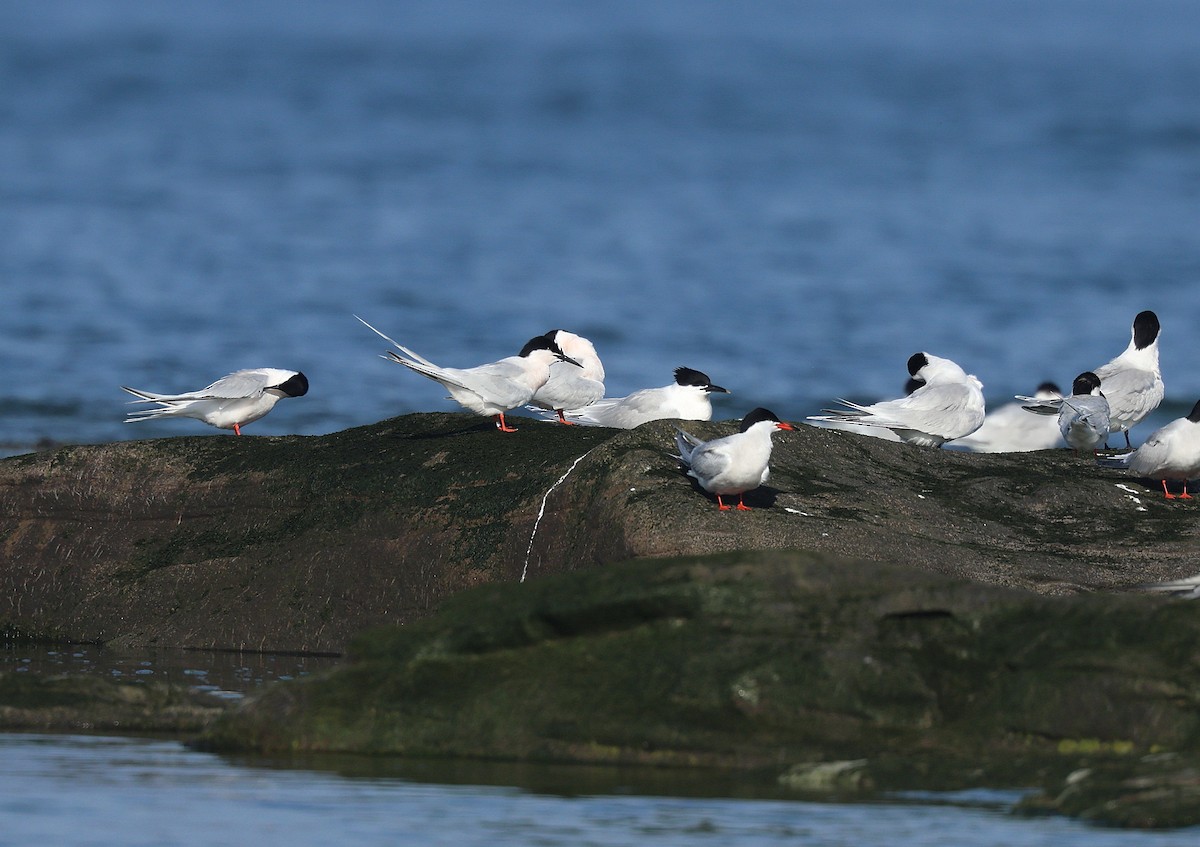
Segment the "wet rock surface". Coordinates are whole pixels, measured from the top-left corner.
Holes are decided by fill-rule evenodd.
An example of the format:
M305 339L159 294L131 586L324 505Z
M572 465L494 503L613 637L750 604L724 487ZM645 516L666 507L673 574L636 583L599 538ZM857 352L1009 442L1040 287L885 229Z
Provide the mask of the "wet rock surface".
M773 548L830 552L1051 594L1120 589L1200 572L1195 508L1065 450L1020 455L979 455L930 450L809 427L776 436L770 485L747 497L753 512L723 513L682 474L672 457L672 424L660 421L629 431L551 425L524 419L518 433L502 436L487 422L467 415L422 413L325 436L275 438L208 436L72 447L0 460L0 626L71 640L269 650L339 651L366 626L419 620L458 590L483 583L517 581L634 558ZM734 431L737 422L689 423L688 430L705 439Z
M774 774L798 792L855 793L981 785L1046 788L1030 805L1129 826L1199 823L1185 812L1147 812L1136 803L1185 795L1200 726L1196 606L1132 589L1200 572L1195 507L1067 451L994 456L935 451L809 427L776 436L770 485L746 497L752 512L720 512L677 468L668 421L622 431L523 422L511 436L467 415L426 413L315 438L193 437L65 448L0 461L0 630L27 637L137 645L351 653L351 663L326 678L277 684L217 721L202 743L217 749L343 751L563 761L723 767ZM71 726L71 714L45 725L14 695L0 707L5 726ZM702 439L733 432L736 421L687 424ZM1142 771L1103 782L1079 777L1137 765ZM1125 817L1093 812L1126 796ZM1168 786L1157 794L1129 789L1156 779ZM97 702L120 702L112 691L96 691ZM198 728L216 717L208 712L188 719Z

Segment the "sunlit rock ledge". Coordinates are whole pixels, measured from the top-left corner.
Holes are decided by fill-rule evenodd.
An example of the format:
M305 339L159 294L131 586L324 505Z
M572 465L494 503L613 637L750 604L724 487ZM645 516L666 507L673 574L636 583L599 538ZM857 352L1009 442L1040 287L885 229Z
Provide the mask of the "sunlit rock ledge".
M631 431L561 426L525 419L516 434L501 434L481 418L457 414L417 414L324 436L268 437L209 435L71 447L0 460L0 626L41 636L115 644L341 652L353 635L370 626L420 620L461 589L490 582L514 583L636 558L766 549L820 551L1054 595L1127 588L1200 572L1198 501L1165 501L1158 490L1067 451L985 456L925 449L812 427L776 434L770 486L746 498L755 511L722 513L677 469L670 422L656 422ZM690 423L687 429L705 438L732 432L737 422Z

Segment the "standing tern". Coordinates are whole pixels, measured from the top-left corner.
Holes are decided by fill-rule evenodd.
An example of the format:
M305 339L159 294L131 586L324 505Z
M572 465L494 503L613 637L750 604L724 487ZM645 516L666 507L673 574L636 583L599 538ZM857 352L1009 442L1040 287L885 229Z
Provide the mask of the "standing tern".
M467 409L483 416L497 416L496 427L504 432L515 432L517 428L508 426L504 417L505 412L529 402L535 391L549 379L551 364L556 361L568 362L576 366L581 364L563 354L556 344L544 335L531 338L517 355L470 368L442 368L390 338L359 317L355 316L363 324L403 352L404 356L389 351L381 357L398 363L443 385L450 393L450 397Z
M768 463L772 449L771 436L776 429L789 431L795 429L791 424L780 421L776 415L765 408L759 407L750 412L743 419L738 433L708 441L703 441L676 427L676 444L679 458L687 469L687 475L695 479L705 491L716 496L719 509L725 511L733 508L723 502L722 497L736 494L739 498L737 510L749 511L743 500L744 493L756 489L767 482L769 475Z
M1200 476L1200 400L1186 417L1175 419L1152 433L1145 442L1135 450L1118 456L1101 457L1096 460L1102 467L1123 468L1143 478L1161 480L1166 499L1175 499L1176 495L1169 493L1166 480L1182 480L1184 493L1178 495L1180 499L1193 499L1187 491L1187 481Z
M240 427L264 417L281 398L305 396L309 388L308 379L299 371L270 368L240 370L225 376L202 389L178 394L162 394L121 386L123 390L138 398L130 403L156 403L156 407L131 411L125 423L166 417L194 418L221 429L233 429L237 435L241 435Z
M1061 445L1062 439L1057 420L1047 416L1029 414L1020 402L1011 402L989 412L979 430L954 442L956 446L978 453L1002 453L1029 452L1054 448ZM1061 390L1054 382L1044 382L1037 387L1033 400L1040 402L1062 398Z
M904 397L863 406L844 400L837 401L849 408L842 410L821 410L827 414L808 418L814 421L847 423L886 428L896 433L903 441L920 446L940 447L944 443L974 433L982 424L986 413L981 381L950 360L919 351L908 359L908 369L910 376L925 383Z
M1100 380L1095 373L1088 371L1077 376L1073 382L1072 393L1069 397L1045 400L1017 395L1018 400L1030 402L1023 409L1041 416L1055 416L1058 428L1064 441L1071 447L1080 451L1096 450L1106 439L1110 431L1110 406L1100 387Z
M1127 447L1131 447L1128 431L1158 407L1164 396L1164 388L1159 365L1158 341L1160 332L1160 324L1155 312L1146 310L1139 313L1133 321L1130 342L1125 351L1105 365L1094 369L1110 407L1110 433L1124 432Z
M581 367L577 368L565 362L557 361L551 364L549 380L534 393L531 399L532 406L550 410L556 413L560 422L571 425L572 421L566 420L563 410L589 406L603 397L605 372L603 365L591 341L579 335L557 328L545 334L567 356L578 362Z
M631 429L645 422L662 419L673 419L706 421L711 419L712 409L709 397L710 393L731 393L725 388L713 384L705 373L686 367L679 367L674 371L675 381L670 385L636 391L624 397L601 399L585 407L565 410L566 417L577 423L624 429Z

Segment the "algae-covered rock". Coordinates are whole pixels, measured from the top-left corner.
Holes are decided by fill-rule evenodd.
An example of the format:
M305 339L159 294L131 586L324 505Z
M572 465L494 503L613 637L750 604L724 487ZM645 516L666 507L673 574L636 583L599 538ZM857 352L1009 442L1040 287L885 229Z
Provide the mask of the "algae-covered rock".
M72 447L0 460L0 627L60 639L114 644L340 652L354 634L369 626L420 620L456 592L479 583L513 582L631 559L768 548L831 552L1052 594L1131 587L1143 582L1183 577L1200 569L1194 509L1066 451L1005 455L980 455L923 449L810 426L776 436L770 485L747 497L754 512L723 513L677 469L671 422L662 421L625 431L524 422L517 434L498 434L490 423L465 414L412 415L324 436L277 438L215 435ZM704 439L736 430L736 422L690 422L687 428Z
M625 762L786 770L797 764L871 760L853 773L856 784L890 788L1004 781L1017 769L1024 779L1074 770L1083 761L1158 749L1194 750L1200 737L1200 619L1191 605L1144 596L1086 595L1057 599L940 575L818 554L764 552L637 562L516 585L491 585L457 595L434 617L412 625L375 630L354 641L349 663L324 678L276 686L218 722L203 743L218 749L323 750L556 761ZM962 763L947 773L930 770L938 763ZM1089 738L1095 754L1067 742Z
M1200 825L1200 757L1194 755L1182 756L1175 753L1161 753L1099 763L1074 771L1047 792L1026 798L1018 807L1018 811L1031 815L1049 813L1065 814L1103 825L1142 828L1174 828Z
M113 731L147 733L198 733L228 707L220 702L189 691L186 687L158 682L129 682L105 679L90 675L47 675L0 671L0 730L79 731Z

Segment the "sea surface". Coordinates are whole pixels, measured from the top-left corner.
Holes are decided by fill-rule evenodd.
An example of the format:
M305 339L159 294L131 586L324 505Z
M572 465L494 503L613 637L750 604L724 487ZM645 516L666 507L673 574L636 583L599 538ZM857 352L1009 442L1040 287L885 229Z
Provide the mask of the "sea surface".
M354 319L355 313L436 363L464 367L515 353L530 336L563 327L593 339L607 367L610 396L669 382L676 365L698 368L735 393L718 399L716 417L737 418L758 404L796 420L839 397L873 401L901 392L908 355L921 349L954 359L981 378L993 405L1051 378L1062 385L1125 349L1133 316L1146 307L1160 313L1167 404L1133 432L1135 442L1200 398L1200 96L1200 5L1190 0L914 0L655 0L498 0L146 3L141 0L0 2L0 443L9 454L43 445L219 432L192 420L123 424L127 385L164 392L195 389L236 368L267 366L304 370L313 389L247 428L248 434L325 433L413 411L455 409L440 386L377 357L387 346Z
M464 367L515 353L529 337L561 326L593 339L607 367L610 396L666 383L677 365L699 368L735 393L717 399L716 417L737 418L758 404L796 420L839 397L875 401L901 392L908 356L921 349L954 359L981 378L993 405L1051 378L1063 385L1125 349L1133 316L1144 308L1160 314L1167 403L1133 433L1135 443L1200 398L1200 4L1187 0L744 0L489 0L208 1L192 4L115 0L0 1L0 455L51 445L217 432L191 420L125 424L125 385L165 392L197 388L236 368L267 366L304 370L313 389L247 428L247 434L322 434L414 411L455 409L439 386L378 358L386 346L352 317L357 314L436 363ZM1193 833L1112 833L1057 819L1017 820L1005 812L1016 795L969 796L871 806L815 804L638 788L484 774L372 774L213 757L161 740L0 734L0 844L288 844L608 845L1193 845ZM248 671L255 682L300 672L290 666ZM135 676L156 665L115 667Z

